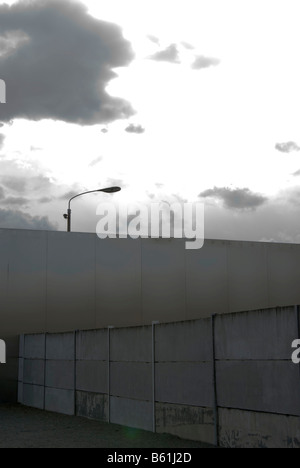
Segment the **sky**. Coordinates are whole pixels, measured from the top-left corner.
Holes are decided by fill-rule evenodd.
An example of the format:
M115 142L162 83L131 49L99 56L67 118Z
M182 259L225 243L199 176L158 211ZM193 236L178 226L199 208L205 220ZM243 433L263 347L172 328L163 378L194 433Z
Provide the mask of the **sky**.
M112 200L118 204L163 202L205 202L205 238L300 243L300 111L299 0L293 0L69 0L0 1L0 78L6 82L6 104L0 104L0 228L13 228L66 230L66 222L63 217L70 197L83 191L118 185L123 190L115 195L91 194L72 201L72 229L79 232L95 232L98 219L96 213L98 203Z

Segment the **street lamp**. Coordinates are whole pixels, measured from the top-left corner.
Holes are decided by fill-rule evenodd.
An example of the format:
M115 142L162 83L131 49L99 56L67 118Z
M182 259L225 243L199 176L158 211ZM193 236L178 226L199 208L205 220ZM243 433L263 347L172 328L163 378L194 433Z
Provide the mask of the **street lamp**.
M64 216L64 217L67 221L67 231L70 232L71 232L71 210L70 206L71 202L73 199L86 194L98 192L111 193L115 193L121 191L121 188L119 187L110 187L108 188L107 188L95 190L84 192L74 196L70 199L68 203L68 207L67 214L62 215Z

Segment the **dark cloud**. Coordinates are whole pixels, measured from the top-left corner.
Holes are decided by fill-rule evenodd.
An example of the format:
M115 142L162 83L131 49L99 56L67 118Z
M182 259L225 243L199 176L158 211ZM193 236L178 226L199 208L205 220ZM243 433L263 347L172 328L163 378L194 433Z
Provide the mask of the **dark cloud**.
M56 226L49 221L48 217L32 216L28 214L18 210L8 210L0 209L0 228L21 229L46 230L56 230Z
M222 200L226 208L231 208L241 210L253 210L264 204L268 200L263 195L251 192L248 188L237 188L233 189L225 187L214 187L213 189L209 189L199 194L199 197L205 198L208 197L220 199Z
M18 192L24 192L26 188L26 185L27 181L22 177L7 175L8 176L3 176L0 178L1 182L5 187Z
M292 141L288 141L290 142L278 143L275 146L275 147L278 151L286 153L289 153L293 151L300 151L300 147L294 142Z
M0 201L1 205L12 206L28 206L30 200L24 197L14 197L11 196L7 197Z
M43 197L37 200L38 202L43 204L46 203L52 202L53 198L51 197Z
M141 125L137 125L131 124L129 126L125 128L125 130L126 132L131 133L141 134L145 132L145 130Z
M19 173L19 175L11 175L11 174L0 176L0 180L3 185L7 188L15 192L21 193L28 192L32 193L35 192L50 190L53 184L51 182L49 178L41 174L36 175L32 177L32 171L27 170L22 168L18 168L13 161L7 161L0 164L0 170L5 171Z
M75 191L71 190L72 191L69 191L60 196L59 199L63 200L67 200L67 201L80 193L80 191L79 190ZM82 192L84 191L83 189Z
M36 121L42 119L51 119L87 125L108 122L127 117L134 113L130 104L122 99L108 95L106 91L107 83L117 75L112 69L128 65L134 56L130 43L123 36L119 26L88 16L86 7L77 1L67 0L30 0L11 5L0 5L0 38L6 53L0 55L1 78L5 80L7 87L7 103L0 108L0 120L6 122L17 117Z
M191 68L197 70L207 68L213 66L219 65L220 64L220 60L215 58L210 57L206 57L201 55L195 57L195 60L191 66Z
M0 186L0 200L3 200L5 197L5 192L3 188L3 187Z
M180 63L178 50L176 44L171 44L165 49L157 52L149 57L150 59L158 61L163 61L173 63Z

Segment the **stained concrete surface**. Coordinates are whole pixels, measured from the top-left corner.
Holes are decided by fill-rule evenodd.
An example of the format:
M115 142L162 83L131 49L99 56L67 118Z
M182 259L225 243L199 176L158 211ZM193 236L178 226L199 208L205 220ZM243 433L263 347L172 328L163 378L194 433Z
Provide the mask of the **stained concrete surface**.
M211 445L199 442L186 440L167 434L154 434L150 432L86 419L42 411L17 405L0 405L0 448L171 448L215 448Z

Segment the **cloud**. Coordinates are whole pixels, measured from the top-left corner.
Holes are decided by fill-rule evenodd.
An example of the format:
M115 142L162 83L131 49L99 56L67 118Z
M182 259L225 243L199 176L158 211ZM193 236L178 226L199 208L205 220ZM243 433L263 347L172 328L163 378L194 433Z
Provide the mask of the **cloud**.
M220 64L220 60L215 58L202 56L203 55L200 55L195 57L195 60L191 66L192 69L197 70L207 68L212 66L216 66Z
M295 176L300 176L300 169L298 170L291 175Z
M8 210L0 209L0 228L21 229L46 230L56 230L56 226L49 221L48 217L32 216L28 214L18 210Z
M121 98L111 96L106 92L106 88L111 79L117 76L113 69L117 67L127 66L134 56L130 43L123 36L119 26L89 16L84 5L74 0L30 0L11 5L0 5L0 40L6 44L5 54L0 55L1 78L5 80L7 87L7 103L0 108L0 120L6 122L12 119L21 118L37 121L43 119L50 119L86 125L109 122L122 118L127 118L134 113L130 104Z
M149 57L150 59L158 61L163 61L173 63L180 63L178 50L176 44L171 44L165 49L157 52Z
M38 203L43 203L43 204L52 202L53 198L51 197L42 197L36 201L40 202Z
M289 153L293 151L300 151L300 147L294 142L292 141L288 141L290 142L278 143L275 146L275 147L278 151L286 153Z
M213 189L209 189L199 194L199 197L205 198L208 197L214 198L221 199L223 203L226 208L231 208L239 210L253 210L264 204L267 200L267 198L260 194L254 193L249 190L249 188L237 188L233 189L225 187L214 187Z
M28 206L28 205L30 201L28 198L22 197L14 197L11 196L7 197L0 201L1 205L12 206L16 206L14 205L21 206Z
M93 167L95 166L103 160L103 158L104 157L100 156L98 157L92 161L90 162L89 167Z
M59 197L60 200L64 200L68 201L70 199L74 197L80 193L80 191L78 190L76 191L72 190L70 191L69 191L65 193Z
M109 187L113 187L117 186L123 188L125 188L127 186L122 179L114 178L108 178L105 184L105 186Z
M141 125L137 125L131 124L129 126L125 128L125 130L126 132L131 133L141 134L145 132L145 130Z
M153 35L147 35L147 38L152 42L158 45L160 45L160 43L159 38Z
M31 146L30 149L31 152L40 151L41 151L44 149L40 147Z
M189 50L193 50L195 47L191 44L184 41L182 41L181 44L183 47Z
M13 161L3 161L0 165L1 172L8 172L7 175L0 176L0 180L3 185L8 189L14 192L23 193L25 192L33 194L35 192L44 192L51 189L53 185L48 177L47 177L42 174L32 175L33 171L32 169L25 169L21 167L18 167L17 163ZM19 175L11 175L12 171Z
M4 145L5 135L1 134L0 135L0 149L2 149Z

